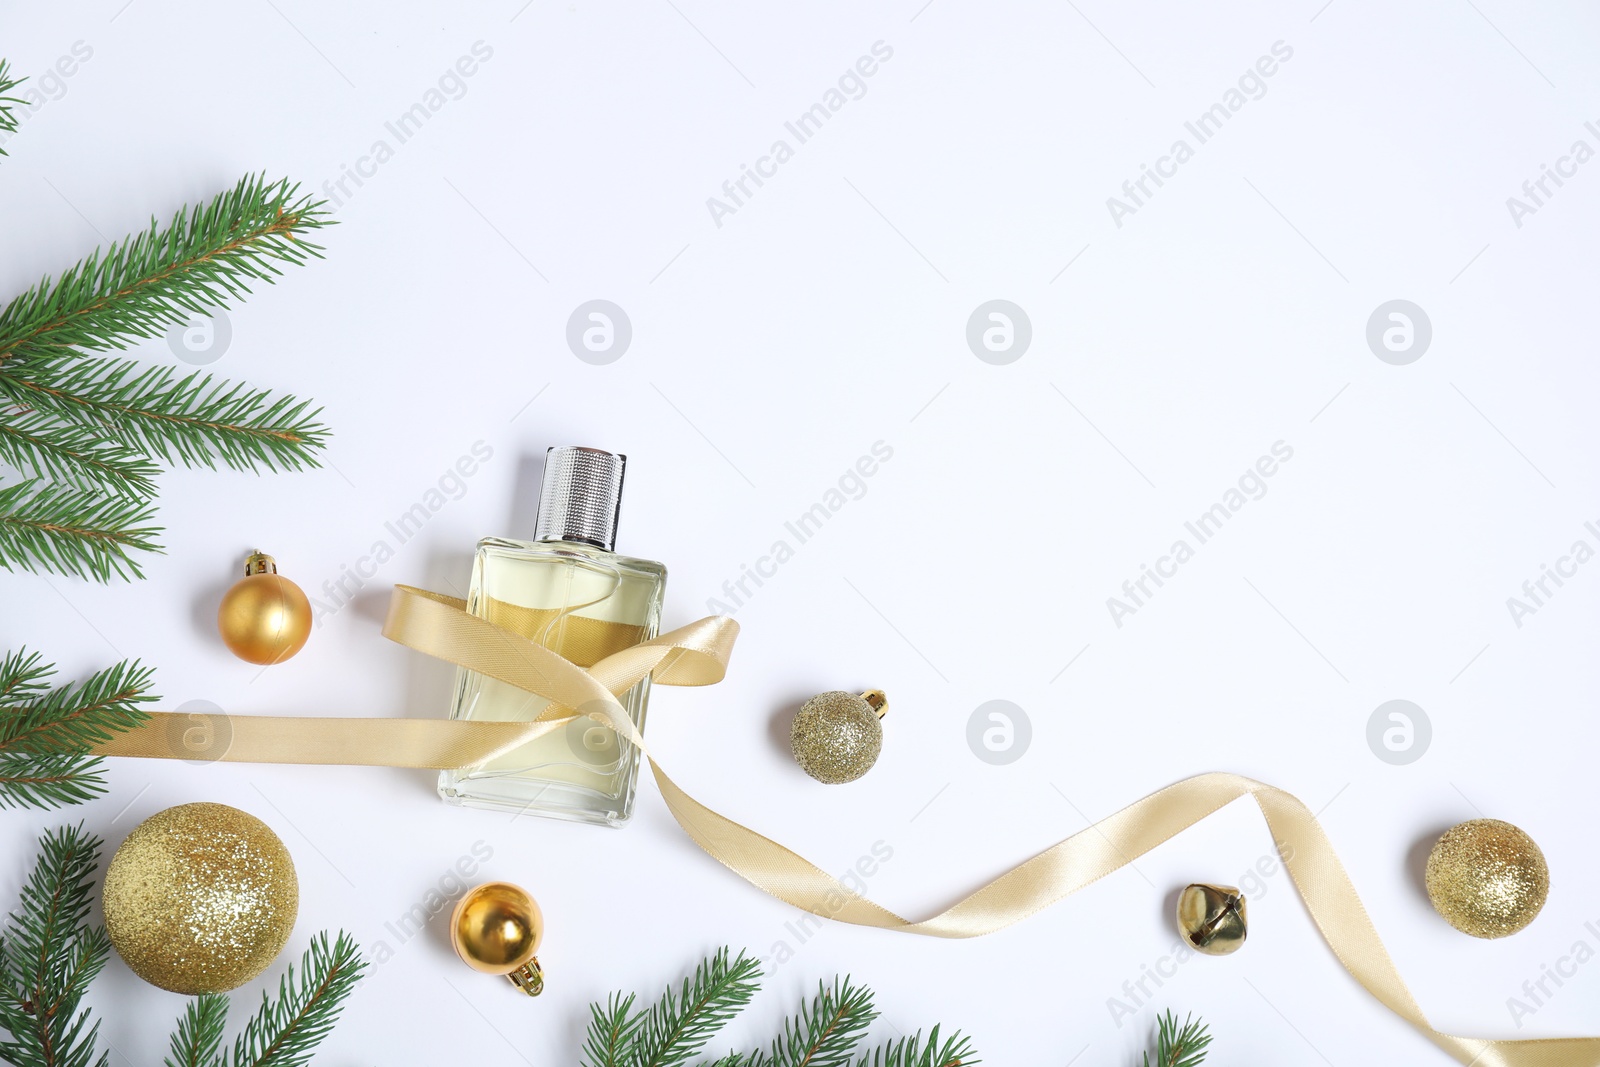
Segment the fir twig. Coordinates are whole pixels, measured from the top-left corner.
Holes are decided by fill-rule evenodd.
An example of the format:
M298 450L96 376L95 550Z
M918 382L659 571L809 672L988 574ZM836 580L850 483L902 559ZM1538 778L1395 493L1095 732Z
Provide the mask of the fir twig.
M749 1067L849 1067L854 1049L878 1013L873 1009L871 989L854 986L846 979L835 979L832 989L819 983L818 993L809 1006L803 1005L800 1014L784 1022L782 1035L775 1039L768 1054L756 1053L748 1058Z
M149 500L85 490L33 478L0 488L0 567L89 576L106 583L113 575L126 579L144 576L131 551L160 552L162 547L153 539L161 530L151 525L155 509Z
M642 1017L627 1053L629 1067L679 1067L699 1052L715 1033L749 1003L759 988L760 976L759 962L741 952L731 963L727 947L699 965L692 978L686 978L678 994L670 984L661 999Z
M1188 1016L1180 1028L1174 1014L1169 1010L1158 1019L1158 1028L1155 1067L1196 1067L1204 1061L1211 1039L1206 1025ZM1144 1067L1153 1067L1148 1051L1144 1059Z
M582 1067L676 1067L697 1054L715 1032L747 1005L759 986L759 965L742 953L730 965L726 948L700 964L692 979L686 979L680 992L669 985L664 996L647 1012L633 1012L634 997L613 994L604 1005L593 1003ZM769 1050L750 1053L731 1052L700 1067L852 1067L962 1067L978 1064L970 1040L955 1032L941 1042L941 1029L935 1025L925 1041L920 1031L853 1059L876 1013L870 988L854 986L848 977L829 985L819 983L817 996L785 1024Z
M320 253L322 247L304 240L307 234L330 223L323 202L302 196L286 180L268 181L264 175L251 175L201 208L182 207L166 228L153 219L149 229L96 252L52 281L49 277L16 298L0 314L0 362L123 348L130 339L158 337L166 327L188 322L188 313L223 307L250 291L249 281L272 282L281 272L279 264L299 264Z
M71 425L47 415L28 413L0 418L0 460L20 469L86 489L103 488L134 499L147 498L155 494L154 478L161 469L143 454L89 427Z
M971 1041L957 1032L949 1037L944 1043L940 1044L940 1027L936 1025L931 1030L924 1045L920 1031L913 1035L888 1044L859 1060L857 1067L970 1067L982 1062L974 1057Z
M625 997L614 992L603 1007L597 1003L590 1005L591 1017L583 1050L583 1067L626 1067L636 1033L645 1017L644 1013L633 1013L634 993Z
M11 77L9 63L4 59L0 59L0 138L7 136L18 128L19 122L15 109L25 103L22 99L8 95L24 80ZM0 156L7 155L3 147L3 140L0 140Z
M40 854L0 946L0 1026L10 1037L0 1041L0 1060L27 1067L64 1067L108 1063L107 1055L92 1061L98 1026L87 1010L78 1011L89 984L109 959L110 943L102 927L88 925L94 875L101 842L78 827L63 828L46 834L40 842Z
M158 699L148 693L152 672L138 663L125 661L96 674L83 683L52 690L48 683L55 670L37 655L20 649L0 659L0 807L30 806L40 808L84 802L104 792L103 761L87 754L93 745L147 721L149 715L138 706Z
M219 1067L221 1060L219 1053L224 1034L228 1004L228 998L219 994L204 994L190 1001L171 1039L169 1055L164 1061L164 1067Z
M220 464L236 470L298 470L320 466L314 454L325 446L329 433L308 402L273 395L241 383L218 381L199 371L180 376L172 367L144 367L116 358L70 358L56 356L0 366L0 395L25 409L35 409L59 419L78 422L168 462L213 469Z
M264 993L262 1006L235 1042L230 1067L299 1067L309 1061L318 1043L332 1030L346 1000L366 967L355 940L341 931L331 948L326 933L316 936L301 961L298 984L292 965L280 983L276 1000Z

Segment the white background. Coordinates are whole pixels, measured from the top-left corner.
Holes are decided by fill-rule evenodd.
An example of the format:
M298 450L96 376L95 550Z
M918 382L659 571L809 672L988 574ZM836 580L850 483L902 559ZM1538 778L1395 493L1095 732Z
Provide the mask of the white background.
M1490 1037L1600 1033L1600 964L1589 964L1518 1031L1505 1003L1600 921L1593 821L1598 564L1583 570L1518 628L1505 603L1598 520L1592 318L1600 163L1590 163L1518 228L1505 202L1600 120L1599 15L1577 2L1106 4L716 4L700 0L461 5L101 2L7 7L0 51L36 78L82 41L92 52L10 139L0 171L0 291L11 295L112 239L258 171L330 188L480 40L493 55L361 188L348 183L320 261L230 311L234 339L210 371L319 401L336 433L321 472L271 477L177 470L162 479L165 552L136 585L0 574L0 646L36 648L74 678L126 656L154 664L164 708L207 699L234 714L443 715L450 672L378 636L391 583L461 590L477 537L530 534L542 450L582 442L632 457L619 548L669 565L667 624L689 622L881 438L894 458L737 613L744 631L729 680L712 690L658 690L648 733L675 778L702 800L841 873L880 840L894 850L869 892L904 915L929 915L1018 861L1166 783L1207 770L1237 770L1291 790L1320 814L1401 971L1442 1030ZM297 859L303 905L286 962L325 927L396 948L362 985L318 1063L575 1064L588 1004L616 988L651 994L718 945L798 949L714 1049L766 1040L808 987L845 971L877 988L882 1037L938 1022L970 1032L990 1064L1131 1064L1161 1008L1204 1014L1227 1064L1444 1062L1339 968L1281 872L1251 902L1251 942L1236 957L1192 961L1120 1028L1106 1002L1172 949L1171 894L1189 880L1234 881L1272 847L1254 806L1241 802L1073 899L1002 934L959 944L837 926L795 945L794 915L697 852L646 784L635 823L621 832L448 808L423 772L116 762L109 795L79 811L0 816L0 901L13 903L38 831L80 817L113 848L141 818L200 798L239 805L273 825ZM213 612L243 555L259 546L317 598L480 440L494 455L289 663L260 674L222 649ZM1469 940L1434 915L1419 887L1420 858L1443 827L1480 813L1519 823L1543 845L1553 873L1549 906L1528 931L1498 943ZM388 929L479 840L494 850L481 875L524 883L545 906L550 992L535 1002L459 966L438 922L400 945ZM813 691L873 686L892 695L883 760L857 785L825 789L800 774L785 749L788 716ZM1280 440L1294 457L1145 607L1115 626L1105 603ZM881 40L893 59L720 228L705 204ZM183 1001L143 985L115 960L93 995L115 1063L153 1063ZM632 319L632 347L607 367L580 362L564 342L568 315L594 297L616 301ZM1014 700L1032 719L1032 747L1009 767L980 762L965 741L968 716L989 699ZM1392 767L1367 748L1368 716L1396 697L1425 708L1435 735L1422 760ZM1027 310L1033 345L1009 366L982 363L964 341L968 315L996 297ZM1410 366L1380 362L1364 339L1373 309L1399 297L1426 309L1433 345ZM1294 53L1208 144L1183 130L1280 40ZM1119 229L1105 202L1183 136L1196 155ZM237 1025L278 968L237 996ZM135 356L176 365L159 338Z

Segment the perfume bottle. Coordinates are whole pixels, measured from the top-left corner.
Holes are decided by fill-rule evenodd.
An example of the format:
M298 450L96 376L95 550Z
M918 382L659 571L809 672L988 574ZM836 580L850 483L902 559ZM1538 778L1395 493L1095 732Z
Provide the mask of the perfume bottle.
M661 564L613 553L626 456L590 448L561 446L547 451L533 542L487 537L477 545L467 604L468 611L537 642L584 668L609 655L657 635L667 572ZM613 826L623 826L633 813L640 751L609 728L580 716L565 726L471 770L441 772L438 789L447 802ZM501 721L530 721L544 709L545 700L506 683L463 669L458 676L452 718ZM648 677L617 697L636 727L643 731L650 683Z

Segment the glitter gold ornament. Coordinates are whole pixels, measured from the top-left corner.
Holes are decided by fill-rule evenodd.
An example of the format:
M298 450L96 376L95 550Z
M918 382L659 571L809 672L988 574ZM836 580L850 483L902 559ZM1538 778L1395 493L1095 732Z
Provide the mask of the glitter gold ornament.
M806 701L795 718L791 730L791 745L795 760L807 774L824 783L839 784L856 780L872 768L881 752L883 731L880 720L887 710L887 698L881 690L870 690L859 695L841 691L824 692Z
M451 941L459 957L471 968L483 973L504 975L519 989L531 996L538 996L544 989L543 971L536 956L544 931L542 912L530 894L512 883L496 881L482 884L469 891L456 905L450 923Z
M224 594L218 613L218 627L225 644L237 657L258 665L271 665L290 659L304 646L312 628L313 614L307 597L295 583L277 573L276 561L272 556L257 552L249 556L245 563L245 576Z
M1180 893L1177 906L1177 923L1186 942L1200 953L1216 956L1229 955L1243 946L1247 935L1247 918L1246 899L1237 888L1204 884L1191 884Z
M136 827L118 848L106 872L103 899L106 931L118 953L137 975L160 988L187 995L224 992L244 984L262 973L286 944L297 915L298 887L292 859L280 839L263 822L238 809L215 803L191 803L160 811Z
M1533 921L1548 897L1549 879L1547 863L1539 847L1526 833L1510 823L1493 819L1477 819L1458 824L1444 833L1430 852L1424 873L1427 895L1438 913L1457 929L1474 937L1493 939L1516 933Z

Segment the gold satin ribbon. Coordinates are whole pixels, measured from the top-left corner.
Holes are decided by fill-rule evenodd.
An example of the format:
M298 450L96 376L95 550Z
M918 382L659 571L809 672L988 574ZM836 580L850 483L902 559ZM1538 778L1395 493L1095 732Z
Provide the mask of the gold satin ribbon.
M807 912L851 924L946 938L980 937L1020 921L1119 869L1236 799L1250 795L1265 817L1283 860L1318 929L1341 963L1374 997L1462 1063L1487 1067L1600 1067L1600 1038L1487 1040L1448 1035L1432 1028L1401 978L1335 852L1309 808L1287 792L1226 772L1202 774L1167 787L1050 847L930 919L911 922L856 893L802 856L702 805L677 786L651 757L650 766L669 809L681 827L708 854L760 889ZM493 759L584 714L612 728L644 751L643 741L616 698L648 675L660 685L706 685L722 680L739 627L728 617L707 618L603 657L586 670L513 631L467 613L462 600L397 585L383 633L392 640L523 689L548 701L532 722L258 717L231 717L232 741L221 759L248 762L368 765L465 769ZM102 755L195 758L174 740L190 716L155 712L150 722L97 746Z

